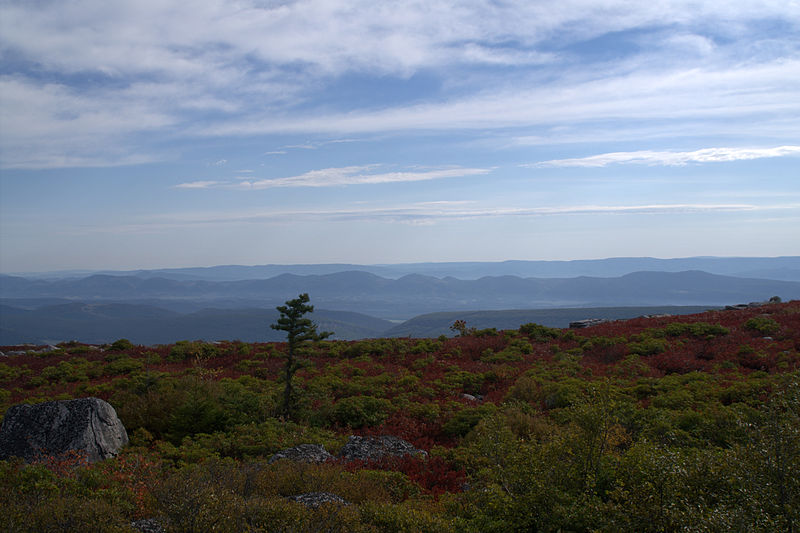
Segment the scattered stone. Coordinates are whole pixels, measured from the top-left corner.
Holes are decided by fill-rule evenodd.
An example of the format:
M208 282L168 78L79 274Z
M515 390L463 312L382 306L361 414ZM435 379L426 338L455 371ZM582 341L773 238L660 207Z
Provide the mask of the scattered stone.
M773 296L766 301L752 302L745 304L726 305L724 308L726 310L742 310L756 308L771 304L781 303L782 299L778 296Z
M290 500L298 502L310 508L317 508L324 504L349 505L351 504L347 501L335 494L327 492L314 492L297 495L289 498Z
M595 318L586 319L572 322L569 323L569 328L578 329L585 328L609 322L611 321L607 319Z
M103 400L96 398L83 398L74 400L46 402L37 404L20 404L10 407L5 414L0 431L0 460L13 456L22 457L29 463L45 456L62 456L70 452L77 452L85 455L86 460L91 463L116 456L120 449L128 443L127 432L112 406Z
M482 402L484 398L483 397L482 395L474 395L466 393L462 393L461 397L469 401L476 402Z
M348 441L339 453L340 458L347 460L378 461L387 457L401 457L405 455L415 455L419 454L427 456L427 452L416 448L410 443L397 437L388 435L384 436L374 437L351 436Z
M274 454L268 461L270 464L282 459L286 459L297 462L310 463L323 463L334 457L322 445L316 444L301 444L294 447L282 450Z
M737 304L733 305L726 305L724 309L727 310L741 310L748 309L750 306L747 304Z
M147 518L149 519L142 519L132 522L131 525L132 528L142 533L166 533L166 531L157 519Z

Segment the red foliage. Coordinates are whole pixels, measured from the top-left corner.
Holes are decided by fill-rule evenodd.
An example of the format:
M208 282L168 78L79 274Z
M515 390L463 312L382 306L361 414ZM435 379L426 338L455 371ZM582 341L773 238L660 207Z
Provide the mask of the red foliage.
M403 412L397 411L390 415L389 418L380 425L372 428L365 428L358 432L362 435L378 436L383 435L393 435L408 441L418 448L423 449L429 449L436 444L447 444L448 440L441 432L441 423L428 422L415 418L409 416Z
M48 454L43 450L41 455L31 463L38 464L43 466L60 477L71 478L75 477L77 469L88 466L87 453L76 450L70 450L57 455Z
M467 476L464 471L456 468L440 457L432 457L416 455L405 455L401 457L389 457L376 461L367 461L355 460L342 463L348 471L353 471L364 469L395 471L403 473L412 481L421 487L424 492L437 496L447 492L461 492Z
M99 463L93 466L108 482L101 488L108 488L113 484L121 487L131 493L136 506L135 518L146 518L150 510L150 494L159 482L161 467L160 462L144 455L137 453L129 453L118 456L114 461L107 461Z

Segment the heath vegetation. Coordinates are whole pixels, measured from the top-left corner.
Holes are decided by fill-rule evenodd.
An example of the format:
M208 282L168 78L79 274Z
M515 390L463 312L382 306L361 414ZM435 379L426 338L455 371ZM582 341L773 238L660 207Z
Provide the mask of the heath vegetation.
M135 520L156 519L168 531L405 531L412 532L603 531L656 532L687 531L797 531L800 526L800 301L748 309L611 322L575 331L528 324L511 331L477 330L460 321L453 326L456 336L431 339L386 338L353 342L324 340L309 328L301 344L185 341L170 345L136 346L122 339L104 347L68 343L0 359L0 413L15 403L94 396L110 401L127 428L132 443L115 459L88 465L78 457L61 457L26 466L21 460L0 461L0 529L7 531L130 531ZM429 454L372 462L332 460L321 465L268 460L277 451L303 443L321 444L334 455L354 435L396 435ZM308 492L332 492L350 503L310 508L289 498Z

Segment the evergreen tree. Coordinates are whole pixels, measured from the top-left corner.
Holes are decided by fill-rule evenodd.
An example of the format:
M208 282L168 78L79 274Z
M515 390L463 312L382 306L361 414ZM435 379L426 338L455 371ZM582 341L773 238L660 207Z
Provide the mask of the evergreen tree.
M286 305L276 307L280 314L276 324L271 324L271 329L286 331L288 344L284 372L285 384L282 410L284 417L291 417L292 404L291 399L293 391L292 382L293 375L302 366L296 357L302 353L303 347L309 342L315 342L331 336L333 332L317 332L317 325L304 315L313 312L315 306L307 304L310 300L308 293L299 294L298 298L286 301Z

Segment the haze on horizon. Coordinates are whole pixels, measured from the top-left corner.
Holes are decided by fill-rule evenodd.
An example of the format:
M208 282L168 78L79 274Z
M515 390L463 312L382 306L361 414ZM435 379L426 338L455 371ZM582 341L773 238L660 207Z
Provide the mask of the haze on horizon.
M191 4L169 0L0 2L0 272L158 268L238 264L355 263L590 259L611 257L800 256L800 9L798 1L667 1L651 4L614 0L422 2L202 0Z

